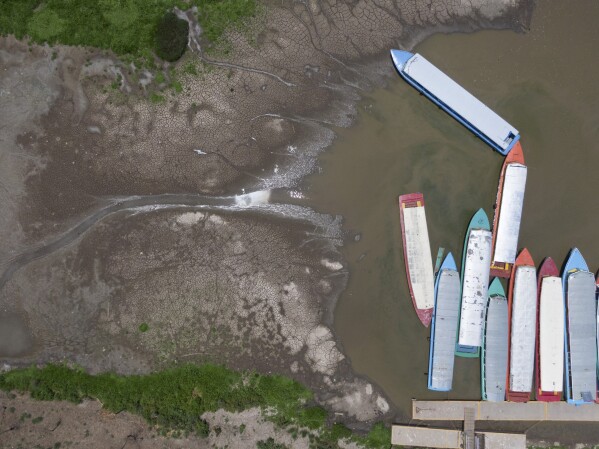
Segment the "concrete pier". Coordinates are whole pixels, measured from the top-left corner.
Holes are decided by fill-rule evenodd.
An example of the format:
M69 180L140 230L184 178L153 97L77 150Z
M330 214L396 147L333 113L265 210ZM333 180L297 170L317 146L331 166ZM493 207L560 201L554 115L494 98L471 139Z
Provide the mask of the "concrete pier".
M417 427L398 425L392 425L392 437L391 441L393 445L417 447L448 449L460 449L465 448L465 443L464 432L457 430L428 428L424 427ZM474 432L473 437L477 444L475 447L480 447L486 449L526 449L526 436L523 434L515 434L488 432Z
M500 421L564 421L599 422L599 404L588 404L577 406L562 402L538 402L534 401L526 403L475 401L421 401L413 400L412 405L412 418L416 420L451 421L463 421L466 409L470 408L474 410L474 420L479 421L483 420Z

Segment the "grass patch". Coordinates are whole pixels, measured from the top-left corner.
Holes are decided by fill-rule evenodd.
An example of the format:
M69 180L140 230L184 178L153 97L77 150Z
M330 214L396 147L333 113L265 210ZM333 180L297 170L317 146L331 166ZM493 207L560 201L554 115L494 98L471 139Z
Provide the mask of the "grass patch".
M65 0L0 0L0 35L12 34L21 39L28 36L33 42L79 46L88 46L110 50L119 55L131 55L137 58L145 58L156 50L156 37L165 35L157 32L161 19L175 7L185 10L194 6L198 8L198 19L203 30L203 37L212 42L217 42L229 27L238 27L250 16L255 15L257 6L256 0ZM174 41L168 40L177 49L173 52L168 51L162 55L172 57L186 47L180 45L184 30L180 29ZM178 26L182 25L171 17L168 16ZM185 23L185 37L188 31Z
M138 329L139 329L140 332L144 333L148 331L149 330L149 326L148 324L144 322L145 323L141 323Z
M346 438L371 449L385 449L390 447L390 430L382 424L376 424L367 436L357 436L341 424L327 425L328 413L322 408L313 405L313 394L299 383L282 376L232 371L220 366L206 365L187 365L143 376L119 376L110 372L93 376L80 369L73 369L63 365L48 365L43 368L32 367L0 373L0 390L29 392L32 398L40 400L65 400L78 403L87 398L99 399L105 408L113 412L127 411L140 415L163 432L191 432L201 435L207 435L209 431L208 424L200 418L204 412L222 409L237 412L259 406L268 418L284 429L311 429L310 438L316 447L335 448L340 438ZM270 447L275 441L264 440L265 447ZM23 414L21 421L32 417L28 414ZM242 425L240 434L246 429Z

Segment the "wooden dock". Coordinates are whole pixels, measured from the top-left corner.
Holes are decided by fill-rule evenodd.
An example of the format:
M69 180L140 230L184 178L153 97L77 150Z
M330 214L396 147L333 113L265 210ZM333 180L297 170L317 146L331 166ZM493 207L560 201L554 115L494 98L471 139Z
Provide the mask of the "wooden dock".
M474 401L423 401L413 400L412 405L412 418L416 420L429 421L464 421L466 409L474 409L474 421L560 421L599 422L599 404L588 404L577 406L563 402L531 402L525 403Z
M422 427L416 427L400 425L392 425L392 437L391 441L393 445L404 446L433 448L446 449L461 449L466 447L465 433L459 430L441 429ZM526 436L523 434L514 434L490 432L473 432L473 442L477 441L476 447L487 449L526 449Z

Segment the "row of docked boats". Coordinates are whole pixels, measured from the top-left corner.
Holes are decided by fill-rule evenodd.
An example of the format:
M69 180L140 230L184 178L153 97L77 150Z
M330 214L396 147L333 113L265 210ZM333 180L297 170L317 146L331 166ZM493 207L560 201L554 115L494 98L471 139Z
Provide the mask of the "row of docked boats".
M518 252L518 242L527 174L519 131L419 54L391 49L391 58L400 76L416 89L506 158L500 173L492 227L483 208L474 214L467 228L459 272L453 256L449 253L435 275L433 270L423 194L417 193L399 196L399 200L403 245L408 284L416 314L426 327L432 322L428 379L429 390L451 391L455 356L481 358L481 393L484 400L525 402L534 398L541 401L559 401L564 396L569 403L579 404L599 401L598 386L599 313L597 307L599 280L590 272L579 250L572 249L560 273L553 259L545 258L538 270L527 248ZM508 280L507 297L501 278Z
M580 252L574 247L560 273L552 258L545 258L538 270L528 250L517 251L526 177L526 169L521 144L517 143L504 162L500 175L493 226L482 208L474 214L466 230L460 272L452 253L446 256L436 275L433 271L423 194L419 193L400 196L400 217L408 283L414 307L422 323L427 327L432 321L429 359L428 386L430 390L449 391L452 387L455 356L481 358L481 395L484 400L525 402L534 399L542 401L558 401L565 397L569 403L579 404L597 401L597 371L599 340L599 318L596 298L599 282L589 270ZM501 278L508 279L507 296Z

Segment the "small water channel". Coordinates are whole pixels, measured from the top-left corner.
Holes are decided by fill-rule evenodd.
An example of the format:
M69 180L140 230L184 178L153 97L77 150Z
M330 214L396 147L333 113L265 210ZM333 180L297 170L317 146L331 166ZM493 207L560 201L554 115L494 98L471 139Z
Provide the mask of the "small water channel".
M407 287L402 254L397 200L398 194L420 191L425 195L433 258L441 245L460 257L466 225L477 208L484 207L491 220L502 158L397 76L387 88L369 93L361 104L356 126L339 130L336 142L321 158L322 172L307 180L309 203L318 210L343 215L345 230L362 234L358 241L349 241L344 248L351 275L349 283L337 306L335 328L355 370L379 384L404 414L409 415L412 397L474 399L480 398L479 359L457 359L452 393L430 393L426 387L429 330L421 325L414 312ZM537 264L547 255L562 263L570 247L578 245L592 270L599 268L599 241L597 233L599 218L599 45L599 1L562 2L553 0L538 2L530 31L524 34L498 31L433 36L415 48L519 129L529 171L519 246L529 248Z

